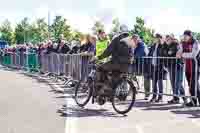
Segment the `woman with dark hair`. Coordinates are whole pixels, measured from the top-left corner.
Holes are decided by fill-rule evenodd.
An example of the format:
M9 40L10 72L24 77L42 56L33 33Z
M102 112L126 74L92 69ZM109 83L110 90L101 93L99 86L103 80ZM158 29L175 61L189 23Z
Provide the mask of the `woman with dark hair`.
M163 80L164 80L166 76L166 72L164 68L164 64L163 59L158 58L163 56L163 48L164 44L162 36L160 34L156 34L155 39L155 44L150 48L148 56L152 57L151 64L151 73L153 89L153 94L154 92L152 99L151 98L150 102L161 102L163 99L162 95L163 91ZM157 86L158 83L158 88Z
M191 102L187 103L186 106L193 107L193 106L197 106L197 102L199 101L200 104L200 90L199 79L200 73L199 68L200 60L200 53L199 55L200 49L200 45L197 40L194 39L191 31L190 30L186 30L184 33L184 36L183 41L181 46L180 44L180 48L179 51L178 51L176 56L179 58L184 58L185 60L185 73L189 88L189 89L191 96L196 96L197 98L193 98L192 97ZM198 101L197 100L198 98Z
M185 94L185 92L182 84L183 82L183 70L184 65L182 60L178 59L169 59L169 58L165 60L165 64L168 69L170 80L174 96L172 100L168 101L169 104L178 104L180 100L178 96L184 96ZM177 40L172 36L171 35L167 35L165 40L166 42L166 46L164 50L164 56L167 57L176 57L176 54L178 50L179 44ZM186 102L185 98L183 98L183 101Z

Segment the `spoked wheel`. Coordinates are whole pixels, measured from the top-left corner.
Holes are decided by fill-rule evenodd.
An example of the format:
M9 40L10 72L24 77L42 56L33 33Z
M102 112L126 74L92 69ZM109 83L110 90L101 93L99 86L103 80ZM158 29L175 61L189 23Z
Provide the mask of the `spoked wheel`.
M77 81L74 81L73 79L69 79L65 82L65 86L68 87L75 87L77 85Z
M66 81L67 83L67 78L63 77L59 77L58 80L59 78L60 84L65 85Z
M93 81L90 79L86 79L84 80L80 80L80 81L77 85L75 91L75 99L76 103L81 107L84 107L89 101L92 95L92 91L93 91L92 87Z
M58 80L58 76L55 74L53 74L52 77L53 82L57 82Z
M133 104L134 106L136 95L136 88L133 83L129 80L125 79L122 79L118 84L114 90L113 91L112 101L112 105L115 111L120 114L125 114L129 112L132 108Z
M137 90L135 91L140 90L140 88L138 80L136 76L135 76L131 78L132 82L136 89Z

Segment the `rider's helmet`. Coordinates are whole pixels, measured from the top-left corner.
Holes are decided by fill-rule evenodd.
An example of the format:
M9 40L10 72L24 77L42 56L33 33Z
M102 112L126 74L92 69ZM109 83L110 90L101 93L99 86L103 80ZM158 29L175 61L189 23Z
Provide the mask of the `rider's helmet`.
M127 25L123 24L121 26L120 24L119 31L119 32L114 34L112 40L120 35L126 33L124 34L129 34L129 30Z
M120 27L119 33L121 34L122 33L128 33L129 31L128 26L124 24L123 23Z

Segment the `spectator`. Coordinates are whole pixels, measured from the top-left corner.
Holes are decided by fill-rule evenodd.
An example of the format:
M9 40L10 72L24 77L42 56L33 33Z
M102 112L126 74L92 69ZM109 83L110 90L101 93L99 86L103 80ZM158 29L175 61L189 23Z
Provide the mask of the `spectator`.
M0 64L4 63L3 62L3 48L1 48L0 51Z
M78 42L76 42L72 44L72 47L70 52L68 53L71 54L78 54L80 51L80 42L76 43Z
M20 45L19 49L20 55L20 65L23 67L25 64L25 60L24 62L26 50L24 45Z
M151 70L152 76L153 92L154 93L152 99L151 98L150 102L161 102L163 99L162 95L163 91L163 79L165 78L166 74L166 72L163 65L163 60L156 57L160 57L163 56L163 39L161 35L160 34L156 34L155 39L155 44L151 47L149 51L149 55L147 55L153 57L151 64L152 64ZM158 92L160 93L158 96ZM157 86L158 83L158 88Z
M49 54L53 52L53 50L54 52L53 45L52 41L49 41L46 46L47 48L46 54Z
M99 30L98 33L98 40L96 44L96 56L98 56L102 54L108 46L109 42L109 41L106 36L105 32L101 30Z
M183 57L185 60L186 72L185 70L186 78L188 83L189 89L191 96L197 96L198 100L197 102L197 99L192 97L191 102L190 102L185 105L189 107L197 106L197 103L198 101L200 102L199 77L199 66L198 66L200 61L199 60L200 45L194 38L191 31L190 30L186 30L184 33L184 39L182 43L182 45L180 45L180 48L178 52L177 53L177 57L179 58ZM196 64L194 59L198 59L198 64Z
M66 44L64 40L62 40L58 46L57 49L57 53L66 54L70 51L70 47Z
M40 43L38 47L38 53L39 65L41 69L42 65L42 62L43 64L42 59L43 57L44 59L43 54L44 49L45 51L44 44L45 43Z
M173 95L176 95L172 100L168 101L168 103L173 104L178 104L179 102L179 95L185 95L185 92L182 84L183 82L183 62L179 59L166 59L165 63L169 73L171 84L173 92ZM163 52L164 50L164 56L167 57L176 57L176 52L177 54L179 44L176 41L173 36L167 35L166 38L166 42ZM183 99L185 103L185 98L183 98Z
M95 54L95 43L93 39L90 35L87 35L86 38L86 40L84 44L80 47L80 51L81 53L85 52Z
M142 75L143 73L144 78L144 82L145 96L145 100L148 100L149 95L150 91L150 78L149 80L144 72L144 61L145 59L141 57L144 57L148 55L148 49L144 43L139 37L138 35L134 35L133 38L134 42L135 40L136 48L134 49L134 53L135 61L136 61L134 66L135 66L134 68L137 75Z

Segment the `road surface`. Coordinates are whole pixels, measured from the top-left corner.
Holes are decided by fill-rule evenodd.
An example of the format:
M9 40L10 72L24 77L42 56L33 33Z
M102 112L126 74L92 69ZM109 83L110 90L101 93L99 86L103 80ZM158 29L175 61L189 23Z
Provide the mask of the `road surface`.
M63 86L58 83L51 80L38 80L38 77L30 77L17 71L10 71L0 70L1 93L0 102L1 109L0 112L0 131L3 133L63 133L61 132L73 133L143 133L200 133L200 108L185 108L181 105L168 105L166 102L158 104L150 104L142 99L142 95L137 95L137 101L132 110L127 116L123 116L116 114L111 105L108 103L103 106L88 104L84 109L80 108L75 104L73 99L74 89L72 88L66 88L64 95L60 93L54 93L50 90L63 90ZM68 107L61 109L61 108L64 103ZM56 112L60 109L59 113Z
M57 111L63 103L63 99L56 98L56 95L51 91L52 89L46 82L38 80L28 76L24 75L23 72L6 70L1 68L0 71L0 88L1 92L0 101L0 133L64 133L65 125L65 118L60 116Z
M181 105L171 105L167 104L167 100L172 99L169 97L164 97L165 102L157 104L151 104L148 102L141 99L144 97L142 94L138 94L136 103L133 108L131 112L126 116L116 114L112 107L109 103L103 106L88 104L84 109L77 107L72 98L73 90L69 89L65 89L67 90L65 95L68 106L65 111L65 115L67 119L66 124L66 131L73 133L123 133L181 133L200 133L200 107L192 108L185 108ZM169 82L166 86L169 87Z

